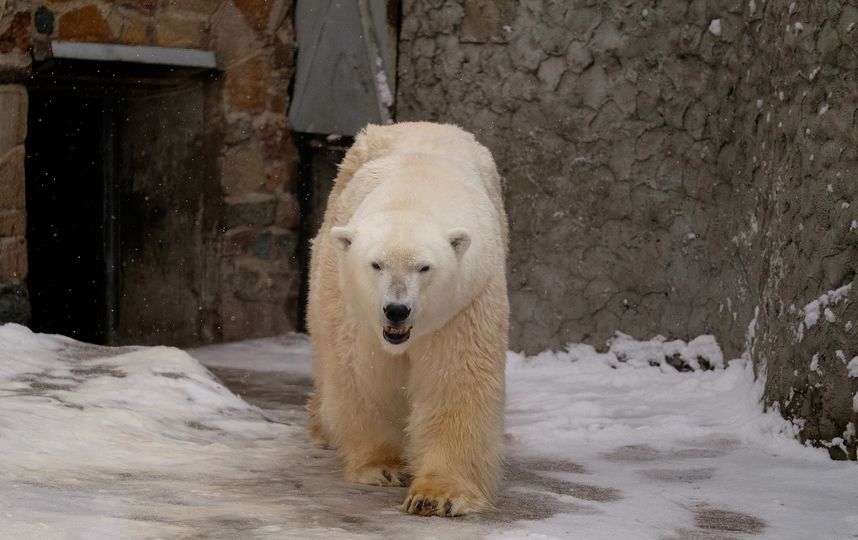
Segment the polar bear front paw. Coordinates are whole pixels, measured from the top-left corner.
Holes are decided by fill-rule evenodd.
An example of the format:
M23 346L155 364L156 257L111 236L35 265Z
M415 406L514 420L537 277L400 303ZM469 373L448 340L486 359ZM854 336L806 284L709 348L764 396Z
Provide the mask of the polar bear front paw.
M407 486L410 481L410 476L402 469L401 465L394 463L375 465L364 466L359 468L346 474L346 479L353 482L371 485L400 487Z
M427 516L453 517L475 512L482 510L487 506L487 502L482 495L456 487L452 482L424 480L415 480L407 496L399 509L408 513Z

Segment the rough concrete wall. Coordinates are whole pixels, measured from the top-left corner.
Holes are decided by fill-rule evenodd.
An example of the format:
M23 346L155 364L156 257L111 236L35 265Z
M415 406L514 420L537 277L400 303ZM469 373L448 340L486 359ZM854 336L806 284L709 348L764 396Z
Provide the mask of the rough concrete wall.
M730 358L749 348L757 367L766 377L766 402L803 423L802 437L828 445L836 436L833 457L855 456L853 397L858 389L858 379L848 377L846 365L858 352L856 303L850 297L858 259L858 215L855 211L858 103L856 7L852 3L726 0L659 3L529 0L405 1L400 48L397 120L425 119L455 122L474 132L493 152L506 180L505 193L511 223L510 290L513 312L512 345L530 352L580 339L600 346L617 328L643 338L659 333L682 338L714 332Z
M288 104L288 85L293 72L294 36L291 20L292 0L78 0L0 1L0 81L25 82L31 71L30 50L39 58L45 55L51 40L208 49L215 51L221 73L206 84L215 93L214 108L200 102L207 110L206 133L221 133L214 150L221 194L219 222L194 249L203 250L207 268L199 288L215 292L198 308L206 312L207 328L181 341L235 339L274 334L296 328L299 270L295 255L299 214L296 196L297 155L285 115ZM13 257L13 249L2 249L0 269L0 321L21 319L20 314L26 307L23 273L26 268L26 246L19 226L24 214L5 201L0 212L0 243L12 245L23 255ZM10 86L0 97L0 112L4 117L21 105L21 120L26 127L26 92L22 86ZM23 168L0 171L3 181L23 193ZM1 139L17 140L8 149L3 145L1 157L14 148L23 155L23 134L6 137L6 124ZM146 318L153 319L164 306L154 306ZM2 96L20 94L14 103ZM5 315L11 304L18 315ZM164 119L166 123L183 121L177 117Z
M736 164L735 173L746 180L745 210L754 216L753 226L737 227L737 234L750 248L758 309L752 353L759 370L766 374L766 404L778 406L788 417L803 419L802 437L828 445L833 457L855 459L855 428L858 424L857 379L848 377L847 363L858 354L858 307L855 277L858 266L858 127L858 8L853 3L768 1L753 12L746 7L742 57L745 66L736 115L736 135L728 161Z
M724 223L714 219L718 208L735 206L731 183L717 175L719 152L733 116L731 100L737 75L728 65L737 29L726 24L718 35L709 30L710 22L740 2L669 2L654 8L649 2L533 1L404 2L400 49L398 120L425 119L455 122L472 131L493 151L502 172L511 227L510 284L513 347L531 352L549 347L560 348L570 341L586 341L601 345L618 329L643 337L664 334L687 337L716 331L729 356L740 353L744 330L753 310L744 303L749 284Z

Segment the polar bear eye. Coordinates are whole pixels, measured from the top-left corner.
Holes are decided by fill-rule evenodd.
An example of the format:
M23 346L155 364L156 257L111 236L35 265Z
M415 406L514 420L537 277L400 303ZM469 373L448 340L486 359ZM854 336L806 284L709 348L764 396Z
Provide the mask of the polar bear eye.
M429 265L425 265L419 268L419 272L424 273L429 271L430 270L430 266Z
M379 271L381 270L381 266L380 264L376 262L372 262L371 265L374 270Z

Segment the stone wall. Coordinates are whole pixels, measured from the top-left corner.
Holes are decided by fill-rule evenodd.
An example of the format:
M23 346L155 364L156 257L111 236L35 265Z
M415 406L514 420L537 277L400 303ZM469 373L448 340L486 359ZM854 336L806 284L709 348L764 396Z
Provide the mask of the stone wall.
M0 126L0 320L11 321L22 323L29 319L29 306L24 285L27 272L26 239L26 218L24 184L24 143L27 127L27 92L22 85L0 85L0 108L4 119Z
M453 122L473 131L493 152L502 172L511 228L510 279L513 347L531 352L580 340L600 346L618 329L643 339L658 334L685 339L714 332L729 358L748 350L766 381L766 402L803 424L802 437L828 445L837 436L847 441L831 450L834 457L855 456L853 395L858 391L858 379L848 377L845 364L858 353L854 324L858 315L848 287L858 265L858 216L854 209L858 127L856 123L856 8L850 3L722 0L663 3L527 0L404 1L401 31L397 120L423 119ZM821 305L819 321L812 325L815 305Z
M207 96L214 92L215 105L207 112L206 131L220 134L215 150L221 197L220 216L199 249L205 249L211 267L199 287L214 293L196 297L198 310L206 312L207 327L174 343L244 338L283 332L296 327L299 269L295 257L299 212L295 193L297 156L286 121L289 82L294 68L294 35L291 18L292 0L6 0L0 3L0 81L10 83L0 88L0 114L20 121L0 126L0 189L0 244L0 320L25 320L26 249L24 235L23 170L24 140L27 112L26 82L31 70L31 51L37 58L46 56L50 40L205 49L215 51L219 72L207 80ZM156 315L160 306L151 305L152 315Z
M727 10L737 2L674 2L654 7L648 2L533 1L405 2L400 45L398 120L427 119L455 122L472 131L494 152L503 176L511 229L510 284L513 347L531 352L580 340L602 345L618 329L646 338L660 333L686 337L717 331L728 355L738 355L744 344L744 331L754 309L748 300L750 281L727 223L714 218L723 207L738 212L732 179L721 174L720 150L729 134L737 73L728 66L738 33ZM708 29L712 20L727 15L719 33Z
M0 321L26 322L29 318L29 305L25 284L27 271L26 242L26 218L24 184L24 144L27 128L27 110L28 96L25 88L15 80L29 68L29 56L26 51L29 45L31 32L31 13L20 7L24 3L12 1L0 5L0 112L4 120L0 124Z
M734 235L747 245L754 295L750 300L758 309L752 351L758 370L766 375L766 403L780 408L788 417L802 419L802 436L829 446L832 457L855 459L856 441L858 378L849 378L846 364L858 354L858 339L854 325L858 322L855 277L858 266L858 50L858 6L848 2L794 2L771 0L752 11L743 12L740 80L734 125L736 137L726 149L724 162L734 164L730 170L741 182L745 212L754 221L737 221Z

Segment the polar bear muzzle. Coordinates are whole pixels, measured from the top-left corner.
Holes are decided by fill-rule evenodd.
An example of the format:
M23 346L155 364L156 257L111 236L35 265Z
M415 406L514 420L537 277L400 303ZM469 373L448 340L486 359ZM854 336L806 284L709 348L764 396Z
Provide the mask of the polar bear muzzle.
M385 340L394 345L403 343L409 339L410 333L412 327L401 327L383 326L383 336Z

